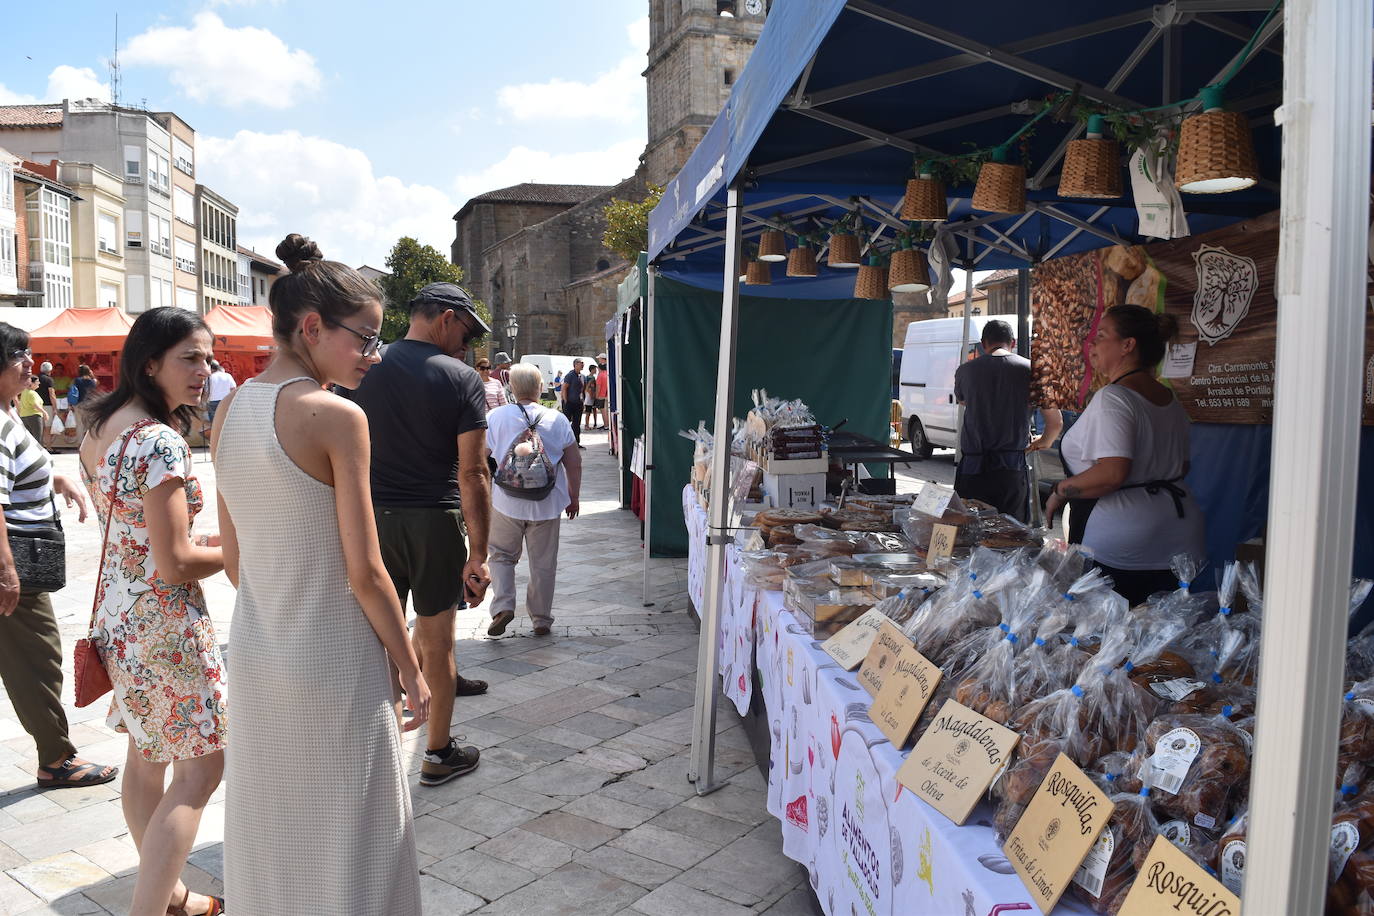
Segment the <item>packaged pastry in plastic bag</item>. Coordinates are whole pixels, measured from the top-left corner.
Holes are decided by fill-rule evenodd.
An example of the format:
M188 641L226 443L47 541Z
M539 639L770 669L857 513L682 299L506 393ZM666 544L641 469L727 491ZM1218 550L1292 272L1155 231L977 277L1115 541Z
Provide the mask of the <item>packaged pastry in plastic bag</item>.
M1242 893L1247 855L1248 812L1243 810L1238 813L1219 838L1217 846L1218 850L1214 871L1225 886L1238 896Z
M1148 849L1159 829L1149 802L1150 789L1145 787L1134 793L1116 793L1110 799L1115 807L1109 820L1072 879L1071 889L1074 895L1098 913L1110 913L1110 906L1124 888L1129 888L1143 859L1136 860L1137 850Z
M994 551L976 548L968 560L949 576L946 586L933 595L908 622L904 631L926 658L942 668L951 645L978 629L996 625L1001 616L994 599L997 592L1013 583L1018 576L1012 560ZM946 669L946 680L951 675Z
M1224 822L1230 809L1231 794L1237 785L1249 778L1249 747L1231 721L1219 716L1170 714L1156 719L1146 731L1145 750L1150 756L1148 761L1150 780L1153 784L1156 808L1161 814L1209 830Z
M1033 645L1027 637L1027 631L1042 605L1051 593L1048 586L1048 577L1042 570L1034 569L1028 581L1018 589L1000 592L997 599L1002 611L1002 619L996 631L985 631L991 644L972 652L973 661L958 678L954 694L957 701L1001 724L1009 721L1020 700L1016 679L1018 646Z

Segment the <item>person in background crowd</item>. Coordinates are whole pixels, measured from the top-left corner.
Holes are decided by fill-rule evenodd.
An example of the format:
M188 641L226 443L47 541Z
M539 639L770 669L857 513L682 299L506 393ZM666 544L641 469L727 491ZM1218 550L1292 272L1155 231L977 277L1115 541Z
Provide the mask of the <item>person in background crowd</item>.
M584 397L585 407L583 429L588 430L595 428L595 420L599 413L601 405L596 393L598 386L598 366L594 363L588 367L588 373L584 382Z
M505 351L498 351L492 359L492 376L504 386L508 386L509 374L509 370L512 363L511 357Z
M54 365L50 362L45 361L39 366L38 383L38 391L40 402L50 413L50 417L56 412L57 404L54 382L52 375Z
M212 359L210 364L211 368L211 374L206 385L206 419L207 429L213 425L215 416L220 404L237 386L237 382L233 375L221 367L220 363Z
M487 423L484 387L478 373L462 361L473 342L490 333L467 292L453 283L436 283L423 287L410 303L410 326L406 337L389 345L383 359L362 381L352 398L367 414L372 445L371 468L372 496L383 561L403 604L409 593L416 612L414 645L432 695L432 713L420 779L423 786L436 786L475 770L481 757L476 746L459 746L449 731L455 697L485 693L487 682L459 677L453 653L456 610L481 601L490 581L487 565L491 481L483 452Z
M507 397L505 385L492 376L491 363L485 357L477 361L476 368L483 386L486 408L489 412L509 402Z
M42 403L38 389L40 382L38 376L33 376L26 387L20 393L17 406L18 414L25 428L33 437L35 441L41 443L43 439L43 435L49 415Z
M88 432L79 449L82 476L107 537L94 631L103 663L113 685L109 724L130 736L121 799L125 819L141 858L130 913L218 914L224 911L222 899L192 893L180 879L205 807L222 778L226 733L225 668L200 581L223 569L223 554L215 537L191 537L192 522L203 506L202 488L192 472L192 454L184 438L195 416L211 366L212 334L199 316L182 308L162 307L143 312L133 324L123 347L117 386L111 394L83 404Z
M529 554L529 577L525 602L535 636L548 636L554 619L552 610L560 535L560 514L566 511L569 520L578 517L582 464L570 423L564 415L539 405L538 398L543 389L543 377L537 367L521 363L510 368L511 389L517 403L500 407L487 415L486 452L499 462L519 436L534 423L548 458L558 471L554 490L540 500L520 499L495 486L492 492L493 509L489 547L494 592L488 636L501 636L515 617L515 568L525 546Z
M1025 522L1028 516L1029 492L1025 453L1051 446L1058 436L1062 422L1058 411L1045 410L1046 432L1030 442L1030 361L1016 354L1014 333L1008 323L995 319L984 326L981 340L983 356L960 365L955 372L954 392L957 402L965 407L960 439L961 455L953 487L961 497L977 499L995 506L1000 511Z
M578 449L584 449L580 441L581 421L584 405L585 380L582 374L583 362L580 358L573 361L573 369L563 377L563 412L571 424Z
M556 372L553 384L553 390L555 402L559 405L559 409L561 412L563 401L563 374L561 370Z
M358 406L325 390L331 384L354 388L376 363L383 309L377 287L342 262L325 261L313 241L292 233L275 250L288 272L278 276L268 292L277 350L267 370L230 394L217 414L213 437L226 574L237 588L232 658L234 720L228 756L224 867L226 893L236 914L349 914L353 916L418 916L422 912L414 824L399 735L394 666L414 714L405 729L421 726L430 712L429 691L407 633L404 613L380 556L368 478L368 421Z
M609 403L610 381L610 374L608 368L607 355L603 353L596 357L597 361L598 371L596 378L596 393L601 413L601 429L610 429L610 408Z
M51 457L12 414L0 413L0 502L6 522L4 536L0 537L0 675L17 719L37 744L37 788L89 787L113 781L119 768L92 763L79 758L69 735L68 722L62 704L62 648L59 629L48 594L20 580L14 563L12 545L27 531L51 529L60 525L54 494L62 496L68 507L77 506L80 522L86 521L88 506L80 485L63 475L53 474ZM28 333L0 321L0 398L7 402L17 396L28 383L33 365Z
M77 374L70 384L66 395L69 408L77 408L81 403L90 399L94 396L98 388L98 384L91 367L83 363L78 365ZM85 432L83 412L75 409L72 416L76 424L77 442L83 437Z
M1071 515L1088 512L1082 543L1115 584L1115 589L1134 605L1158 591L1177 587L1169 565L1172 557L1182 552L1200 560L1206 555L1204 516L1183 481L1189 466L1189 419L1183 406L1153 375L1178 327L1175 319L1134 304L1108 308L1089 347L1092 368L1111 381L1097 392L1062 441L1061 451L1071 476L1057 483L1045 509L1049 519L1067 502L1084 499L1088 504L1072 503Z

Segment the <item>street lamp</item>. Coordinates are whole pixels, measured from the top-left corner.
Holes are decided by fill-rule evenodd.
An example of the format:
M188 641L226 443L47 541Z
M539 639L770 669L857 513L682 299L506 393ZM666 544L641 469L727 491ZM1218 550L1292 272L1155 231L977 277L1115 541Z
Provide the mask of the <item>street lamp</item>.
M512 356L514 356L519 328L518 316L512 314L508 316L506 323L506 335L508 339Z

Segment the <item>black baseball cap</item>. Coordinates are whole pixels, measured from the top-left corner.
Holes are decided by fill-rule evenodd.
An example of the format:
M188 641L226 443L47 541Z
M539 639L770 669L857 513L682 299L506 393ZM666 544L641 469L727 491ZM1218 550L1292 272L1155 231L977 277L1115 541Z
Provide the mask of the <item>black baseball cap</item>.
M456 311L465 311L471 315L484 336L491 334L491 329L477 312L476 307L467 291L455 284L446 282L428 284L422 288L408 304L409 310L413 312L417 305L424 303L433 303L445 308L450 308Z

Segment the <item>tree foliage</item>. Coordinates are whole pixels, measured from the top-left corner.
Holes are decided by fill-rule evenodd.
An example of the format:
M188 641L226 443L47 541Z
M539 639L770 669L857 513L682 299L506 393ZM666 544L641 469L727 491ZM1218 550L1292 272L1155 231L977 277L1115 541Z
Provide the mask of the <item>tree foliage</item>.
M376 280L383 296L384 316L382 335L385 340L390 341L404 337L409 325L408 304L420 289L431 283L448 282L462 285L465 273L460 266L451 264L440 250L409 237L403 237L395 244L385 260L389 274ZM479 314L490 325L490 311L482 301L474 300Z
M624 200L614 197L603 210L606 222L606 229L602 240L605 247L630 262L634 262L640 252L647 249L649 215L661 198L664 188L657 186L650 186L645 197L638 201Z

